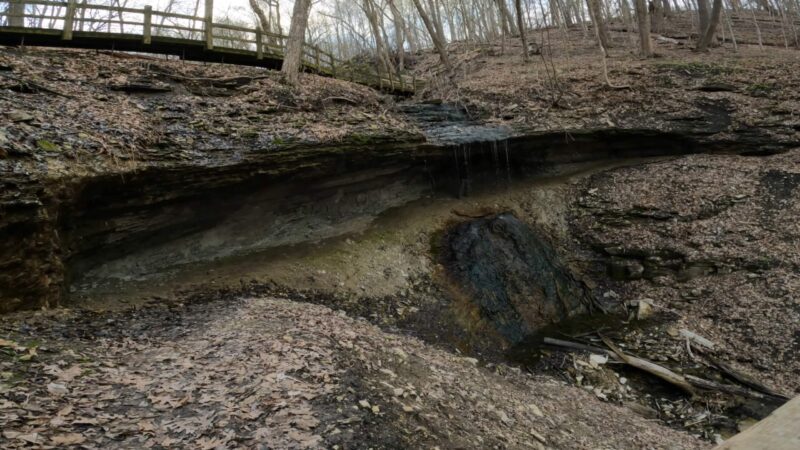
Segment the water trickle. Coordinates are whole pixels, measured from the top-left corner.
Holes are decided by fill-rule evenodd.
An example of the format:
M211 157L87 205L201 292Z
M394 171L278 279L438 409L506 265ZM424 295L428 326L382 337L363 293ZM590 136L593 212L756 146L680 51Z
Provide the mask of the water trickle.
M511 182L511 169L508 144L508 140L503 140L502 143L504 150L506 161L507 182L510 186Z
M495 140L490 143L492 154L493 162L495 170L495 175L496 179L500 180L500 162L498 150L498 141Z
M418 123L430 142L441 145L487 142L508 138L512 133L506 126L486 125L474 121L469 118L464 109L456 105L448 104L414 104L399 105L400 110Z
M471 190L470 165L469 166L470 158L470 144L462 144L461 147L463 156L464 166L464 177L461 181L461 184L459 197L468 196Z

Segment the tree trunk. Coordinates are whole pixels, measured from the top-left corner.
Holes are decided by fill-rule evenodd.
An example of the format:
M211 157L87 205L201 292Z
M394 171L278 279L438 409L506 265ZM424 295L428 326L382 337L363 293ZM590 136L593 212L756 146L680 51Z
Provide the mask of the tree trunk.
M446 47L443 36L438 33L428 14L427 14L419 0L412 0L427 30L440 57L441 61L449 75L453 73L451 64L448 56Z
M20 0L10 0L8 8L8 13L12 16L8 18L8 22L9 26L14 27L24 27L25 23L25 18L21 16L25 14L25 3Z
M697 46L697 51L704 51L708 49L715 37L716 31L720 20L722 9L722 0L714 0L712 10L707 29L706 29L704 34L702 34Z
M388 2L395 24L394 28L395 32L395 40L397 64L397 69L402 72L405 68L405 37L408 33L405 21L400 11L396 6L393 0L389 0Z
M610 36L608 28L603 16L600 4L600 0L586 0L589 11L593 24L596 28L596 32L599 42L605 50L610 48Z
M368 19L375 43L377 56L386 74L390 77L393 70L392 64L388 55L388 51L385 44L382 33L379 14L377 7L373 2L373 0L363 0L363 9ZM378 74L382 74L380 70Z
M698 34L698 41L703 39L704 36L709 24L709 5L708 0L697 0L697 4L698 18L699 19L697 32Z
M773 9L772 8L769 2L769 0L756 0L756 4L758 5L760 9L764 11L769 12Z
M249 0L249 3L252 9L259 19L261 31L268 32L271 30L270 22L260 5L259 5L257 0Z
M671 4L669 0L662 0L662 5L664 12L664 16L669 18L672 14L672 9Z
M664 16L663 2L660 0L655 0L651 2L652 7L651 12L652 13L651 22L652 31L658 33L662 32Z
M274 11L275 11L274 15L275 21L274 20L275 28L275 32L280 35L284 35L283 30L281 23L280 4L279 0L275 0L274 7Z
M556 0L549 0L549 10L551 18L552 25L560 27L562 23L561 18L559 14L559 9L558 4Z
M517 35L518 31L512 16L508 8L505 0L495 0L501 15L501 20L507 25L507 29L509 33L513 35Z
M529 58L529 52L527 39L526 34L526 27L524 21L524 17L522 11L521 0L515 0L515 5L517 17L517 25L519 32L522 45L523 59L524 62L528 62Z
M650 58L652 55L652 45L650 37L650 23L648 7L644 0L635 0L635 4L638 24L640 42L641 56L645 58Z
M305 36L312 0L296 0L294 6L289 35L287 41L286 50L282 67L282 71L287 82L291 84L296 84L299 80L299 72L301 70Z

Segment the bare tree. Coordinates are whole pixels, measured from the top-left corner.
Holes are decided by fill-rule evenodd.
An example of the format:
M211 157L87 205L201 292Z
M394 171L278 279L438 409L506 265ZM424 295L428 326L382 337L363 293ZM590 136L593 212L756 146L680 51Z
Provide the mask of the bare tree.
M710 18L709 11L709 0L697 0L698 31L697 29L698 41L703 38L708 28Z
M311 0L296 0L294 6L288 39L282 67L282 71L287 82L291 84L296 84L299 80L299 73L302 67L302 58L303 54L306 29L311 8Z
M453 73L446 46L446 42L443 35L435 26L428 14L423 7L419 0L413 0L413 2L418 12L418 13L426 28L440 57L440 59L446 70L451 75Z
M262 31L267 31L267 32L271 30L270 23L269 19L259 4L257 0L249 0L249 5L250 3L251 8L258 18L260 27Z
M696 50L699 51L706 51L715 38L716 30L719 24L722 10L722 0L714 0L710 18L709 18L707 27L704 32L700 37Z
M608 27L604 19L600 2L600 0L586 0L591 19L596 29L596 34L600 44L604 49L608 49L610 46L610 37Z
M512 16L508 8L505 0L496 0L496 3L501 15L501 19L504 24L504 28L511 34L514 35L518 34L517 26L516 26Z
M395 40L397 63L397 67L399 71L403 71L405 67L405 43L406 39L409 34L407 29L406 22L400 10L396 5L394 0L387 0L391 11L394 22Z
M526 34L526 27L524 21L524 17L522 11L521 0L515 0L515 6L517 18L517 25L523 49L522 48L523 56L523 61L528 63L529 57L529 52L527 39Z
M635 5L639 31L641 57L648 58L652 56L652 44L650 34L650 23L648 7L644 0L635 0Z

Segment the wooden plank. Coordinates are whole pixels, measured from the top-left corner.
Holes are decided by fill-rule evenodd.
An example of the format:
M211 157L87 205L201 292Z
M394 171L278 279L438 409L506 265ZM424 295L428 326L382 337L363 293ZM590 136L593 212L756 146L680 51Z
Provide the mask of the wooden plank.
M206 19L203 17L201 17L183 14L169 12L159 11L153 11L153 14L165 18L173 18L191 21L203 22Z
M715 448L715 450L795 450L800 449L800 404L800 395L775 411L768 417L742 432Z
M255 29L233 25L225 24L220 24L218 23L213 25L215 28L224 29L234 31L244 32L249 33L255 33Z

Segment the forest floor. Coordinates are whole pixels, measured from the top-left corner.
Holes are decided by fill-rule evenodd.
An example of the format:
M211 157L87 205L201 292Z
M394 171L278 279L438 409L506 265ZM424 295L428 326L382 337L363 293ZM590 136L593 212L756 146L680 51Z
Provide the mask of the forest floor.
M692 155L625 167L599 167L547 189L535 183L492 195L420 207L403 222L403 210L390 219L397 224L337 241L322 256L306 253L275 266L247 260L220 275L200 272L194 291L155 298L149 290L121 293L118 305L79 304L0 317L0 443L3 447L164 448L548 448L577 449L710 448L718 422L745 428L738 420L758 414L719 392L703 396L699 404L660 385L648 392L626 371L583 354L534 349L542 357L529 365L474 358L422 332L440 326L425 304L433 295L414 283L415 276L433 276L437 268L429 244L454 217L453 210L510 209L554 241L566 264L581 271L599 296L620 307L649 297L657 313L654 321L630 331L608 330L629 351L677 369L709 371L701 350L679 334L685 328L713 341L716 357L788 396L799 393L798 224L800 169L797 150L772 156ZM17 201L24 177L26 193L36 193L46 180L134 171L150 165L227 164L251 152L279 151L289 145L345 144L378 137L421 140L419 128L394 108L394 101L363 87L307 75L297 90L282 85L277 74L252 69L73 51L0 49L0 168L6 182L0 200ZM797 145L800 120L800 58L795 50L742 45L735 54L729 45L704 54L693 54L686 44L657 40L657 58L643 61L630 52L629 34L616 33L608 64L612 87L604 82L601 58L589 35L573 30L561 48L555 41L525 66L513 39L484 48L462 47L457 58L457 88L435 78L423 99L463 104L477 119L517 132L564 132L598 128L649 129L689 134L709 145L767 146L770 153ZM230 287L251 276L256 282L292 281L293 294L284 296ZM435 55L422 55L416 63L421 74L436 71ZM620 263L625 280L608 280L607 263Z
M484 45L451 44L451 57L454 68L453 83L444 73L435 53L427 53L414 62L419 75L431 79L429 89L421 94L426 99L461 104L478 120L515 130L521 134L562 132L566 134L597 129L637 130L643 129L690 134L710 145L732 147L752 141L769 141L774 145L795 145L800 137L800 94L794 87L800 82L800 51L776 45L763 46L743 44L734 49L730 41L707 52L694 52L685 26L677 25L679 40L653 35L655 58L643 59L637 55L636 35L612 30L612 46L605 61L590 29L583 33L578 27L569 31L551 30L534 33L530 37L542 51L531 54L529 62L523 62L521 41L514 37Z
M191 63L156 57L107 52L0 47L0 107L4 120L0 132L0 162L4 171L12 161L42 176L54 178L75 172L79 174L128 172L154 165L175 165L183 163L214 165L229 164L249 153L276 152L292 145L312 145L360 142L368 138L418 136L418 131L400 116L390 111L391 99L369 88L348 82L311 75L302 75L302 82L294 88L283 83L278 72L242 66Z

